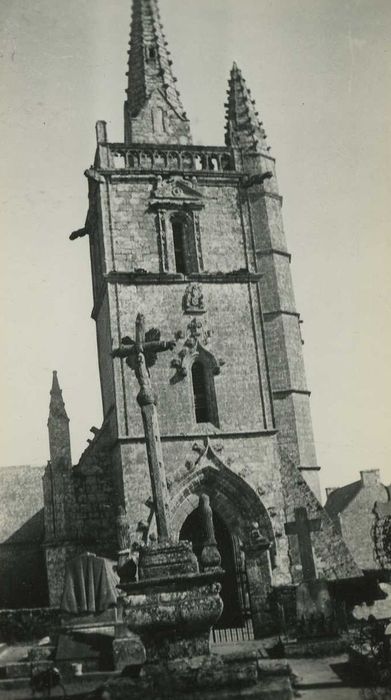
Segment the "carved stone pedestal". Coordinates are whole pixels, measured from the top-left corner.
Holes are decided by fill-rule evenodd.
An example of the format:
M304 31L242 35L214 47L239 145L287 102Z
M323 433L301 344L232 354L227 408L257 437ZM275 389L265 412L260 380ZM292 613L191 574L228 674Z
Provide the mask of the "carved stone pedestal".
M190 542L182 542L175 544L168 542L154 545L141 552L139 565L140 581L120 585L125 594L122 600L122 620L133 633L138 634L145 646L148 663L209 654L209 636L212 625L216 623L223 611L223 604L219 594L221 587L219 580L224 573L219 567L210 571L199 572L196 558L192 551Z
M234 652L223 656L210 651L209 640L211 627L217 622L223 609L219 581L223 573L221 567L213 567L200 573L190 542L160 542L151 545L140 553L138 582L120 583L124 594L121 599L122 615L122 639L115 640L114 649L118 670L122 670L122 676L108 683L101 691L101 698L106 691L112 700L122 700L128 697L137 700L226 700L237 700L245 696L265 700L275 697L281 700L291 700L292 695L289 678L260 680L256 652L247 650ZM139 675L137 668L145 648L146 660ZM130 636L126 640L125 629Z

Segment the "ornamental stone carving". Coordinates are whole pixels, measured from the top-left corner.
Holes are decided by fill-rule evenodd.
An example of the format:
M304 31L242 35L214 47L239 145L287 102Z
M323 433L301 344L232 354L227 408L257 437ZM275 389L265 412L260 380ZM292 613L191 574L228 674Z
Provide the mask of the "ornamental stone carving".
M217 375L221 372L221 368L226 362L222 359L216 357L212 350L207 347L211 337L211 333L206 326L199 318L193 317L187 327L187 331L181 347L176 357L172 360L171 365L176 370L179 378L183 378L187 376L194 361L202 355L204 361L209 367L212 374ZM183 334L178 332L176 338L183 338Z
M197 185L197 180L193 177L190 183L187 179L174 176L175 177L164 178L157 176L155 186L151 196L151 204L162 206L173 206L177 207L178 205L187 204L190 209L203 207L202 199L203 195L193 186Z
M183 299L183 308L186 313L198 314L202 314L205 312L204 303L204 299L201 285L197 283L190 283L187 287Z

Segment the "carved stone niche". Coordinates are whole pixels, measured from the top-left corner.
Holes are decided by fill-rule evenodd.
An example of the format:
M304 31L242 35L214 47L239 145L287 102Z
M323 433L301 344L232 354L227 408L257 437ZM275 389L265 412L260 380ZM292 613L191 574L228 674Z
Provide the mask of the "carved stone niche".
M201 314L205 313L204 303L204 299L201 285L197 283L190 283L187 287L183 299L183 309L185 313L197 314Z
M208 347L211 336L211 332L207 329L205 325L201 320L194 317L187 327L187 335L180 350L172 361L171 366L176 369L180 378L186 377L191 369L192 364L196 359L201 358L212 374L216 375L220 374L221 368L226 362L221 358L217 358L212 349ZM178 337L183 337L182 334L177 334Z

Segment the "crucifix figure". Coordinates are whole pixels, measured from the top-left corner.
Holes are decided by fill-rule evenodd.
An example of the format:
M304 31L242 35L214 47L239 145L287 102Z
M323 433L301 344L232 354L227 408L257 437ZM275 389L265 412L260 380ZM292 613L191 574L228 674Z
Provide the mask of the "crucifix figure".
M160 330L154 328L145 333L145 320L143 314L138 314L136 321L136 337L135 341L127 337L122 339L120 347L112 352L113 357L126 358L127 363L135 372L140 388L137 399L141 409L144 427L148 460L158 536L159 541L167 541L169 537L169 526L170 518L167 488L156 405L157 399L152 386L149 369L156 362L157 353L175 348L175 341L160 341Z
M296 535L298 538L298 542L303 575L303 580L316 579L316 573L310 533L320 530L321 523L320 519L308 520L306 508L302 507L295 509L295 522L285 523L285 532L289 535Z

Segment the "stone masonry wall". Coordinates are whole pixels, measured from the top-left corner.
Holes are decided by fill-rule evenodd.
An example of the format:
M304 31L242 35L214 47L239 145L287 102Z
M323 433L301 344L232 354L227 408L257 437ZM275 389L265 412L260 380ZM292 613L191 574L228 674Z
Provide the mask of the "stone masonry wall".
M158 243L156 212L149 206L156 182L156 177L122 182L114 182L110 185L109 200L106 193L102 188L105 250L107 269L115 269L119 272L130 272L137 268L141 268L151 272L159 272L161 268ZM193 186L203 195L202 203L204 207L200 210L200 225L204 266L205 271L230 271L245 268L245 259L243 238L238 201L238 191L236 183L222 187L211 184L206 185L200 181Z
M57 534L53 529L46 530L45 556L49 587L49 601L51 606L60 605L63 588L66 562L77 554L88 551L110 558L115 558L117 549L115 522L117 500L114 494L112 478L112 440L107 421L83 454L77 466L66 473L66 491L72 495L66 501L66 512L68 527L66 532L61 531ZM51 513L51 490L47 488L47 498L45 506L48 513ZM53 486L58 486L58 479Z
M307 516L309 520L317 518L321 520L321 526L319 531L311 533L311 537L317 575L319 578L324 577L329 580L359 576L363 573L356 564L347 546L341 537L337 528L312 492L302 475L287 455L282 454L282 481L284 492L286 522L291 522L295 520L294 508L305 507L307 511ZM298 546L298 538L294 535L289 535L291 564L290 569L294 583L299 583L302 579L302 569Z
M103 409L104 416L106 416L111 408L115 405L115 392L113 362L111 356L112 336L109 305L109 300L107 291L106 290L103 300L96 318L99 371L102 379L101 386Z
M111 456L112 444L111 436L104 427L82 456L78 465L73 470L72 478L75 497L76 508L74 516L75 537L79 541L84 541L91 551L102 556L113 556L116 552L115 506L116 500L113 488L112 475L112 460Z
M214 381L221 430L238 431L273 429L267 385L265 381L264 355L260 349L262 393L258 373L256 346L252 330L249 303L249 290L247 284L224 285L202 284L206 313L198 318L212 337L202 345L218 360L222 359L224 364ZM171 352L162 353L150 372L159 402L159 417L162 433L184 433L194 430L195 424L191 384L190 377L181 378L171 364L182 347L192 316L182 313L182 299L186 288L185 284L161 286L119 286L118 292L121 334L132 336L136 314L140 312L145 314L148 327L159 327L163 338L173 338L180 330L184 335L184 339L178 341L177 347ZM142 425L139 408L136 399L138 387L133 371L125 363L115 360L117 405L120 434L142 435Z
M189 135L189 129L188 122L179 118L175 111L158 91L155 91L145 106L140 112L136 118L131 118L129 109L125 103L125 139L127 142L140 143L171 143L176 142L184 144L191 142ZM160 133L156 128L157 112L160 108L165 115L161 118L164 125Z

